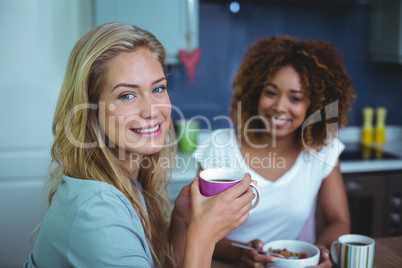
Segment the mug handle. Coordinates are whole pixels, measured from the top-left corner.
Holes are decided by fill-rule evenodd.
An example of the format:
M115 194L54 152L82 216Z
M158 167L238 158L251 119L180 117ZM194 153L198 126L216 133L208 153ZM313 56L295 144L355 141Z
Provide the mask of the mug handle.
M260 198L261 198L259 190L257 186L252 182L249 184L255 189L256 195L255 201L252 206L252 208L251 208L249 213L252 213L258 206L260 202Z
M331 245L330 250L331 256L333 261L338 265L339 246L340 244L338 241L334 241Z

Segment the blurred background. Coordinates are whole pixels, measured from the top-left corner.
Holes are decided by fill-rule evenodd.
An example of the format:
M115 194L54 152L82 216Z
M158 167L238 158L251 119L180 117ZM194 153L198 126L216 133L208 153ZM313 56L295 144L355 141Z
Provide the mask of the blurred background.
M173 118L201 116L209 120L212 129L229 126L229 122L218 117L227 115L232 93L230 86L245 50L258 38L284 34L304 38L327 40L337 45L343 54L346 68L350 75L357 97L349 116L349 126L359 128L362 124L362 108L384 106L388 111L386 121L387 126L402 126L402 114L400 110L402 95L402 8L400 0L284 0L280 1L268 0L118 0L0 0L0 7L0 119L0 267L21 267L32 248L31 233L41 220L45 211L43 187L47 177L52 139L51 126L55 105L70 51L78 39L95 26L108 21L117 21L135 24L152 32L162 41L168 52L168 88L172 104L179 109L173 112ZM183 49L190 55L198 48L200 53L195 69L194 81L191 81L178 53Z
M186 115L204 114L211 118L218 115L227 114L232 92L230 86L242 58L249 45L262 37L285 34L302 38L319 39L329 41L335 44L343 54L346 68L351 78L357 97L349 116L349 126L358 126L362 125L362 108L366 106L384 106L388 109L387 124L394 125L402 125L402 119L399 100L402 96L402 55L402 32L401 9L395 11L394 24L380 25L372 20L376 11L370 1L348 0L327 0L313 1L293 0L271 1L267 0L251 1L238 1L240 8L237 14L230 11L230 4L234 1L214 0L201 0L199 8L199 43L201 54L194 84L189 83L182 66L176 66L169 80L169 87L172 103L180 107ZM389 59L375 60L374 55L380 54L384 48L387 54L393 54L391 47L395 47L399 52ZM220 127L225 122L217 120L213 126ZM379 36L374 40L374 32ZM389 34L392 38L383 39ZM374 46L377 50L370 53ZM385 47L378 46L379 42ZM382 2L392 1L396 0L386 0Z

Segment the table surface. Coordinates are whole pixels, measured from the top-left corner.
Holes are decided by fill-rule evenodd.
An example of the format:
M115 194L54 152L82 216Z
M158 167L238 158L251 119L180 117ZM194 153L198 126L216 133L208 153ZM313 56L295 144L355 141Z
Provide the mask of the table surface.
M375 248L374 263L373 268L402 268L402 236L395 237L379 238L375 239Z
M402 236L398 237L394 237L378 238L374 239L375 241L375 248L374 263L373 268L402 268ZM231 263L218 260L213 260L211 267L214 268L221 268L240 267L242 266L236 263Z

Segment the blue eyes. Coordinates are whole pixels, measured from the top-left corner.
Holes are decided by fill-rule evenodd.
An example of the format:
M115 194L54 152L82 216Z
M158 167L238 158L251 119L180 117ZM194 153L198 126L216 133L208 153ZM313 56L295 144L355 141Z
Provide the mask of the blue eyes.
M125 93L121 95L120 94L119 99L120 99L124 101L127 101L132 99L136 97L137 96L133 93ZM162 93L166 90L166 87L164 86L160 86L152 90L152 93L157 93L155 94Z
M133 94L125 94L119 97L123 100L129 100L135 97L134 96Z
M164 88L166 87L163 86L155 88L152 92L155 93L160 93L164 91L166 89Z

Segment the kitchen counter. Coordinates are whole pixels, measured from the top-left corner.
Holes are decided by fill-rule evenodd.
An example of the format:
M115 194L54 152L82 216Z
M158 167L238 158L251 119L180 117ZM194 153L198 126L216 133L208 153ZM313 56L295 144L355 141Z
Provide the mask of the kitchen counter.
M402 170L402 127L396 126L388 126L386 129L386 142L381 147L374 144L372 147L374 148L371 153L374 154L376 149L381 151L385 154L395 156L395 158L387 159L380 158L376 159L375 156L371 155L372 159L348 160L341 160L340 166L342 173L371 172L398 170ZM339 131L339 139L345 143L345 152L352 147L356 147L359 143L361 135L361 131L359 127L349 127Z

